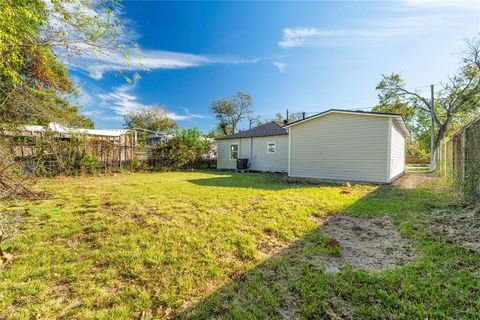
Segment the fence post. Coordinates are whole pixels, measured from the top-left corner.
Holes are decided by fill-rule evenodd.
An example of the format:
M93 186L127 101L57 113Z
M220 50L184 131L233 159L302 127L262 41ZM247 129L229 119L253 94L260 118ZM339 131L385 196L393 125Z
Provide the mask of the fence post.
M466 159L466 133L464 129L461 134L461 175L460 175L462 187L465 183L465 179Z

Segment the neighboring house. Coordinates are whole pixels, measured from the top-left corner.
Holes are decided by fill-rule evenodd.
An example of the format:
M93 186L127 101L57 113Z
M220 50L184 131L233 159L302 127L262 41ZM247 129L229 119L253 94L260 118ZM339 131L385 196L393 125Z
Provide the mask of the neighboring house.
M206 160L215 160L217 156L217 143L215 139L213 138L203 137L204 140L208 141L209 145L209 150L201 157Z
M249 159L250 170L258 171L279 172L287 173L288 169L288 132L281 126L275 122L270 122L251 129L243 131L217 139L218 144L217 159L217 169L236 169L236 159Z
M332 109L301 120L290 123L281 128L287 131L287 136L284 132L278 139L287 139L287 155L280 153L277 158L265 159L273 161L260 166L253 166L255 159L252 159L252 165L250 169L262 171L283 171L268 169L282 167L286 162L288 175L294 177L390 183L405 172L405 139L409 134L401 115L355 111L349 111ZM229 136L219 141L218 160L217 169L235 169L235 162L231 158L250 158L248 152L242 152L242 147L245 143L242 137L236 140L234 136L250 134L257 131L259 127ZM239 154L235 155L236 143L240 149ZM254 141L261 138L250 137Z
M150 133L153 131L145 130L143 131L149 134L146 135L146 145L149 146L155 146L161 143L161 142L165 142L171 139L173 136L166 133L168 132L164 131L159 130L153 133Z

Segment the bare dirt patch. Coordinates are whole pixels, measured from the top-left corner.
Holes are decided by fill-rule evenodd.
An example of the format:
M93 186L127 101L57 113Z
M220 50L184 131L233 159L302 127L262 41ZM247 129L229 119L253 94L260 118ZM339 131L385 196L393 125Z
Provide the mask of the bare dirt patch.
M401 236L396 228L387 217L370 219L349 216L333 216L324 223L322 230L329 235L332 239L336 240L341 248L341 256L329 258L330 264L326 266L326 271L332 273L339 272L341 267L348 265L360 269L370 271L380 271L385 268L406 264L415 254L412 243Z
M444 236L448 242L457 244L476 251L480 251L480 204L476 204L465 208L453 211L438 211L432 213L433 218L426 228L426 234L430 236Z
M395 187L408 189L417 188L428 183L431 183L434 179L433 177L425 175L417 174L408 174L399 178L392 183L392 186L396 186Z

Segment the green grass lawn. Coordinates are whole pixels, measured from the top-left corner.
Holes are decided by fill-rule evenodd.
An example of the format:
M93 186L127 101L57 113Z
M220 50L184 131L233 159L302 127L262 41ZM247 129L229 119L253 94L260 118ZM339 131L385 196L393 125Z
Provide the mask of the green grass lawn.
M446 243L440 239L426 239L422 232L431 209L448 207L451 194L426 188L410 189L355 185L347 193L342 186L285 185L278 176L255 174L239 174L208 172L173 172L169 173L124 174L100 177L58 178L39 181L37 188L48 191L52 196L46 200L21 203L28 211L22 233L6 248L16 258L0 271L0 318L23 319L37 318L112 319L208 318L265 319L299 316L305 318L349 317L354 318L480 318L480 254ZM327 246L328 237L319 231L311 217L335 214L348 214L368 217L389 215L404 236L414 240L417 255L410 264L380 273L369 273L347 268L335 275L324 273L324 261L331 255L338 255L338 247Z

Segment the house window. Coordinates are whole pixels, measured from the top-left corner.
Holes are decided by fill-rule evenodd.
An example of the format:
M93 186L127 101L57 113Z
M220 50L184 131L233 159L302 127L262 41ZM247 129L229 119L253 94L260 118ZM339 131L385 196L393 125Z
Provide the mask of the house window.
M234 160L238 159L238 152L239 148L238 144L230 144L230 160Z
M271 154L276 153L276 142L268 142L267 145L267 153Z

